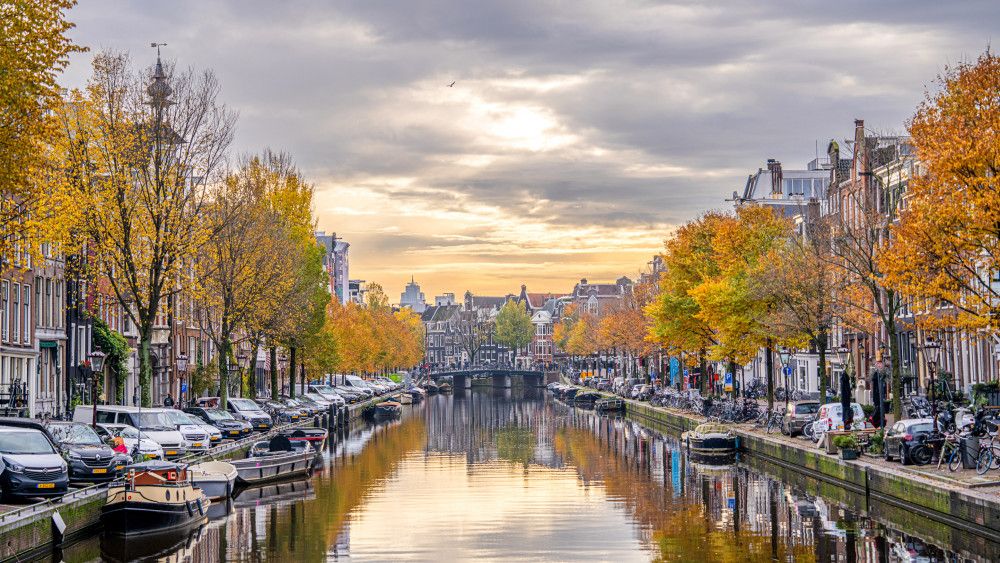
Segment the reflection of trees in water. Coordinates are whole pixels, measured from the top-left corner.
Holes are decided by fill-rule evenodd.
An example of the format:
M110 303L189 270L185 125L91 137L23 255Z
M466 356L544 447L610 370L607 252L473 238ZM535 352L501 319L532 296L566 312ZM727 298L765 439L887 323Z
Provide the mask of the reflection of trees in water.
M396 472L398 465L408 453L420 450L428 438L422 417L411 416L398 423L380 427L360 453L352 456L330 460L320 475L314 477L312 492L315 496L307 502L296 501L235 511L226 523L222 532L228 545L227 560L254 560L301 561L322 560L344 531L351 511L363 504L373 491Z
M860 515L851 509L805 491L802 482L812 483L799 474L781 474L789 483L743 466L710 467L692 463L685 457L678 439L653 432L631 421L598 416L586 411L570 410L554 441L556 452L577 469L583 483L602 482L610 499L622 503L635 518L645 539L654 541L660 548L662 560L764 561L773 559L803 561L855 560L884 561L920 556L929 561L953 560L955 555ZM988 554L997 551L992 549L961 549L962 557L977 561L993 560Z

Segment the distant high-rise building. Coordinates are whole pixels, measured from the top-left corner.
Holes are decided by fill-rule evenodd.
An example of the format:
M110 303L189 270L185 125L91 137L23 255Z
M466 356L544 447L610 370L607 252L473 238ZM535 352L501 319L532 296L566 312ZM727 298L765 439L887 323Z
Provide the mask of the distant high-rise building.
M349 293L348 300L360 305L364 303L364 296L366 292L365 287L365 280L354 279L349 281Z
M419 285L415 283L413 276L410 281L406 286L404 291L401 295L400 302L400 307L408 307L416 313L423 313L426 308L426 304L424 295L421 291Z
M341 303L346 304L350 297L349 261L348 256L350 244L337 237L335 232L328 236L324 231L317 231L316 236L317 241L324 249L323 265L329 280L329 288L331 295Z

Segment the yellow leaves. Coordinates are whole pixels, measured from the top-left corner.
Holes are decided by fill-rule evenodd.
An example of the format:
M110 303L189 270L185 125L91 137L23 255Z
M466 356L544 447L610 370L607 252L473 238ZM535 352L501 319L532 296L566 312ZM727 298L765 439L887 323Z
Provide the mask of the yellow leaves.
M335 364L327 366L327 370L345 372L375 372L385 369L412 367L420 362L424 354L424 326L419 316L408 309L393 312L389 307L377 308L360 306L352 302L342 305L334 299L328 309L324 334L329 332L337 344L338 352Z
M912 141L923 170L909 181L907 207L901 212L899 223L892 228L892 246L878 258L888 285L915 298L914 310L926 324L976 329L990 326L995 331L999 328L997 315L1000 304L1000 285L992 281L1000 270L1000 144L1000 57L986 51L975 63L964 63L948 69L940 81L943 88L922 102L910 125Z
M67 209L66 190L58 172L60 164L51 143L58 135L58 124L51 113L59 104L61 92L56 78L66 66L71 53L83 50L66 37L66 32L74 26L65 19L65 12L76 3L70 0L8 0L0 4L0 203L0 255L11 258L14 244L21 251L38 257L40 243L63 240L65 221L61 213Z
M495 322L495 340L499 343L513 349L522 348L530 344L534 333L534 328L531 319L523 305L513 300L508 300L498 312Z

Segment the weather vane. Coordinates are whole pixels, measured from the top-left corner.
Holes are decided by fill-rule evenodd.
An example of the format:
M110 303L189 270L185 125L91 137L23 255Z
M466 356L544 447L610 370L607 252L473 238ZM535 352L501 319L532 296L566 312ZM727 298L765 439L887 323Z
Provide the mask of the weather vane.
M164 43L150 42L150 47L156 48L158 57L160 56L160 47L163 46L167 46L167 43L163 42Z

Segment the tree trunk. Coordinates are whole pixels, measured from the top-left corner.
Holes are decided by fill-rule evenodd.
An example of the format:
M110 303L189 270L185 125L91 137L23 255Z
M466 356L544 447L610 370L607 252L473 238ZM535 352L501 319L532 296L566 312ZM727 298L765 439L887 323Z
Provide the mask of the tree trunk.
M300 390L303 396L306 392L306 384L307 386L306 377L306 370L305 366L304 361L300 361L300 386L301 384Z
M698 388L703 392L707 394L708 390L707 362L705 349L701 349L699 352L699 374L697 384Z
M887 335L889 342L892 386L893 397L892 400L893 419L897 421L902 419L902 409L903 383L901 374L899 342L896 323L894 318L891 318L890 322L886 323Z
M769 410L773 410L774 404L774 394L773 357L772 340L769 336L766 341L765 358L766 381L767 387L767 402ZM788 394L788 388L784 391Z
M820 329L817 335L816 342L818 350L818 374L819 396L821 404L826 404L827 400L826 392L829 385L827 373L826 352L828 341L828 332L825 327Z
M220 348L218 352L219 386L220 408L225 409L227 408L229 389L229 357L231 345L228 338L224 336L220 344Z
M271 389L271 398L275 400L279 399L279 386L278 377L277 358L276 347L271 345L270 350L270 367Z
M297 365L296 358L297 349L293 345L290 349L290 358L288 370L289 376L289 398L295 399L296 366Z
M143 328L140 333L139 381L141 391L140 402L141 406L148 408L152 407L151 394L152 369L151 360L151 328Z
M732 381L733 385L733 396L735 399L738 395L736 388L736 364L734 358L730 358L729 363L729 367Z

